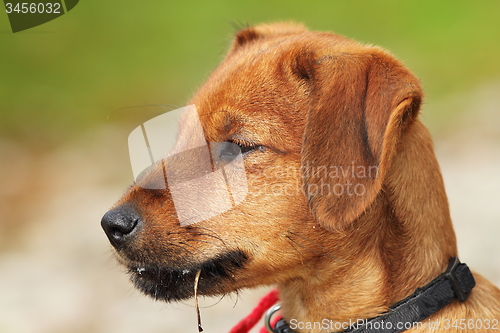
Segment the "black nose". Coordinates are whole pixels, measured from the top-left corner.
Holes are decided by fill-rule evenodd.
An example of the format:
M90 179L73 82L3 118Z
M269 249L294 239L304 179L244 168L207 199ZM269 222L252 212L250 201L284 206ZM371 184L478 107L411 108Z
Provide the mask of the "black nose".
M126 243L132 239L141 222L141 218L137 211L128 206L121 206L117 208L109 211L102 217L101 225L112 245L118 250L122 248Z

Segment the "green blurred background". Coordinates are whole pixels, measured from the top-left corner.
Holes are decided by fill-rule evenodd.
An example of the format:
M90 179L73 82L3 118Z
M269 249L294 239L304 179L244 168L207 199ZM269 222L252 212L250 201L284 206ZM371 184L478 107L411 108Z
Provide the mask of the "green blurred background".
M60 18L38 27L14 34L10 33L6 15L0 15L0 132L2 136L13 136L21 140L40 145L53 145L80 131L105 121L109 113L121 107L151 103L183 105L195 89L222 58L234 31L232 24L251 24L281 20L292 20L305 23L310 29L333 31L363 42L380 45L388 49L409 66L422 81L427 94L426 103L432 105L434 101L468 90L485 81L496 79L500 76L500 1L357 1L198 1L144 1L140 2L94 1L84 0L72 11ZM434 128L445 129L461 109L456 105L441 105L440 109L425 116Z
M437 152L442 168L458 238L461 259L500 286L500 209L500 37L500 1L440 0L403 1L399 0L375 1L344 0L338 1L215 0L211 1L102 1L82 0L73 10L57 19L29 30L12 34L6 14L0 13L0 333L59 333L196 332L196 318L191 302L186 305L167 305L156 303L134 291L122 269L112 257L109 244L99 224L102 215L119 197L132 179L126 149L127 128L119 127L121 108L150 104L184 105L223 57L238 26L267 22L292 20L303 23L313 30L332 31L365 43L376 44L388 49L408 66L422 81L426 94L422 117L435 139ZM226 332L255 305L263 290L224 299L216 306L201 309L206 333ZM208 299L204 306L218 302Z

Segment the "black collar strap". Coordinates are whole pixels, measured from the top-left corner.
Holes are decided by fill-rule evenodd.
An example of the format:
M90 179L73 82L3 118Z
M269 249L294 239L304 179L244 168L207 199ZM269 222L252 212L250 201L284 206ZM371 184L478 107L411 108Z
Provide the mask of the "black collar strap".
M350 328L342 332L345 333L368 333L372 332L383 333L396 333L404 331L416 323L422 321L442 308L456 298L461 302L466 301L471 291L475 284L475 280L470 270L466 264L461 264L458 258L454 257L450 261L449 265L446 271L427 285L422 288L417 289L412 295L392 306L388 312L374 318L357 322L353 322ZM275 328L271 330L275 333L295 333L283 318L276 323Z

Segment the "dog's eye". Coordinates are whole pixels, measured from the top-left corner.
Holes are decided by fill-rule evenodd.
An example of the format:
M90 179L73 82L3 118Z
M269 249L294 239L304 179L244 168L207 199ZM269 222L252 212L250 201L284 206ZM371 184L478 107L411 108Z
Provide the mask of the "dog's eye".
M242 150L238 144L230 142L225 142L220 144L218 154L220 160L223 161L230 162L236 158L239 154L242 154Z
M255 150L260 146L248 145L238 144L239 147L242 154L245 154Z
M245 155L245 154L258 150L262 151L264 150L264 146L241 141L237 140L239 141L234 140L236 141L230 141L232 142L238 146L240 151L241 151L241 154Z
M228 158L235 158L239 154L246 155L244 154L250 153L257 150L262 151L264 150L264 146L254 144L239 140L232 140L230 139L227 144L221 152L221 159L223 155Z

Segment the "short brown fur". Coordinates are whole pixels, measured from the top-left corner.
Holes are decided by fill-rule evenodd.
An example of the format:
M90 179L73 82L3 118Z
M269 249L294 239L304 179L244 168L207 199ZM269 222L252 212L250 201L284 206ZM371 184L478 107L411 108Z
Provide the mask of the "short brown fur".
M419 82L409 70L387 52L377 47L364 45L334 34L310 32L300 25L281 23L247 28L239 32L226 58L194 96L191 103L197 105L207 141L231 141L260 148L244 155L249 188L248 197L231 211L187 227L180 227L170 196L165 192L154 192L132 186L117 204L137 206L144 220L142 230L126 248L117 251L121 261L127 266L193 267L226 251L237 250L244 252L248 260L230 276L212 285L200 283L200 294L215 295L263 285L278 285L284 318L305 322L316 322L326 319L345 321L370 318L385 312L392 305L431 281L446 269L449 258L457 255L456 241L442 179L429 133L417 118L423 94ZM500 291L475 272L477 284L466 303L454 301L428 319L500 319ZM346 192L348 186L364 190L363 195L339 195L331 190L340 184ZM335 177L324 176L321 166L344 168L350 171ZM421 332L453 332L442 327L438 330L425 329ZM332 330L296 330L317 333ZM365 174L354 174L349 166ZM467 329L468 333L488 331ZM375 174L366 174L371 166Z

